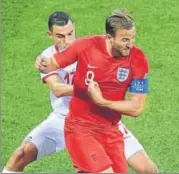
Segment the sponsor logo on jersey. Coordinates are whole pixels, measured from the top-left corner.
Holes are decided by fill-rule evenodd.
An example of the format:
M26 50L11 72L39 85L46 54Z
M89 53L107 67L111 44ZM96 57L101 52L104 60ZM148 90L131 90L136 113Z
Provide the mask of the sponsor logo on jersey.
M126 79L127 81L127 79L129 75L129 69L125 68L118 68L117 74L117 78L120 82L124 82Z

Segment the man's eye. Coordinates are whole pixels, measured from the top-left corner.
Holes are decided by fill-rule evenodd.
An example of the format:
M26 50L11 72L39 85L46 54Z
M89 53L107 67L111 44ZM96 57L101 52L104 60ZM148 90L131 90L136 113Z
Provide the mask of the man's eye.
M127 42L129 40L127 39L122 39L123 42Z
M59 36L58 34L57 38L63 38L65 36Z

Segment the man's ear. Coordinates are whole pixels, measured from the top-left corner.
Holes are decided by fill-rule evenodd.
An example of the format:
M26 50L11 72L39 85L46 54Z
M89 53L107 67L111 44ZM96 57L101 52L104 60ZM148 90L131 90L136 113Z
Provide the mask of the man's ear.
M48 30L47 32L47 36L50 38L52 38L52 32Z
M113 37L109 34L106 34L106 38L109 40Z
M110 34L106 34L107 42L111 44L113 43L113 38Z

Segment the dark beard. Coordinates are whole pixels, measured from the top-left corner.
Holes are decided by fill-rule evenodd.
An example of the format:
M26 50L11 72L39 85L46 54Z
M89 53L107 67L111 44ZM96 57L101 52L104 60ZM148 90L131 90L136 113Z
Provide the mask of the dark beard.
M114 59L119 59L120 57L124 57L123 56L119 49L113 47L111 51L112 51L112 55Z

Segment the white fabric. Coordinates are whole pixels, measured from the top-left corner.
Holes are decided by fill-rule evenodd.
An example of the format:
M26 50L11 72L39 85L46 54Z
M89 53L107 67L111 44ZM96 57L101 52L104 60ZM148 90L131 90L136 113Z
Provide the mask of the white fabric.
M69 109L69 102L71 97L70 96L58 97L55 96L51 90L50 93L50 100L53 111L48 117L48 118L41 123L28 134L24 140L26 142L30 142L34 144L37 147L38 151L37 159L38 159L44 156L49 155L53 153L61 150L65 148L64 131L64 125L65 117L68 113ZM60 76L64 83L68 84L72 84L73 77L76 70L76 63L73 64L63 69L60 69L56 71L46 74L40 74L42 80L46 77L50 75L55 73L59 76ZM41 53L43 55L47 57L51 56L57 52L54 45L52 45Z
M118 127L120 132L123 134L124 138L125 154L126 160L128 160L131 156L137 152L142 151L140 150L144 150L143 146L141 144L137 139L132 133L132 132L128 130L124 124L120 121L119 123L119 127Z
M50 92L50 99L51 105L54 111L55 112L65 116L68 114L69 109L69 102L71 97L70 96L58 97L55 96L51 90ZM64 83L69 84L70 84L71 86L72 82L76 68L77 63L75 61L75 63L71 65L66 67L67 68L60 69L56 71L51 72L46 74L40 73L40 74L42 81L43 79L51 74L53 74L55 73L60 76ZM54 45L52 45L42 52L41 55L43 55L47 57L53 56L57 52Z
M18 172L10 171L5 168L4 168L2 172L3 173L21 173L23 172Z
M42 157L62 150L65 148L64 131L64 127L65 117L62 115L57 114L53 112L54 113L51 113L47 119L42 122L35 128L30 132L24 140L26 142L30 142L34 144L37 147L38 151L37 159L43 158ZM119 131L124 135L125 155L125 156L127 160L134 154L139 151L144 150L143 147L137 139L125 126L121 121L119 124Z
M64 131L64 127L65 117L62 115L57 114L53 112L54 113L51 113L47 119L42 122L28 134L24 140L24 142L30 142L34 144L37 147L38 151L37 159L39 159L44 156L49 155L55 152L57 152L64 149L65 148Z

